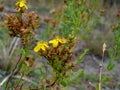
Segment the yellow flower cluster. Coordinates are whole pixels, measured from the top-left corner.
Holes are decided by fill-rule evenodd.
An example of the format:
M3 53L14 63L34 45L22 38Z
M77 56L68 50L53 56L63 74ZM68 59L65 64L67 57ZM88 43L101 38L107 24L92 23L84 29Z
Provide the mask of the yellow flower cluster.
M39 50L43 50L44 51L48 48L50 47L48 46L47 42L41 41L40 42L39 41L34 49L34 52L38 52Z
M49 43L50 43L54 46L52 47L56 47L60 44L59 43L63 44L67 42L67 40L63 38L57 37L54 39L49 41Z
M57 47L59 44L63 44L67 42L68 41L64 38L57 37L54 39L49 41L50 45L51 43L53 47ZM50 47L48 46L47 42L41 41L40 42L39 41L34 49L34 52L38 52L40 50L46 51L46 49Z
M27 4L26 6L26 1L24 0L19 0L16 4L18 7L22 8L25 7L23 8L28 9Z

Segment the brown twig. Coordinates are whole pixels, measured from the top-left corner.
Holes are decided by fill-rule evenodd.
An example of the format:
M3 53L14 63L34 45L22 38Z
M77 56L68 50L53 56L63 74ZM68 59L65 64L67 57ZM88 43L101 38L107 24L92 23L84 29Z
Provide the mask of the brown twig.
M54 86L56 83L56 81L59 79L57 79L51 84L46 86L46 88L50 88Z
M58 80L58 78L51 84L46 86L46 88L50 88L54 86L55 85L57 80ZM32 90L41 90L43 88L35 88L33 89L29 89Z

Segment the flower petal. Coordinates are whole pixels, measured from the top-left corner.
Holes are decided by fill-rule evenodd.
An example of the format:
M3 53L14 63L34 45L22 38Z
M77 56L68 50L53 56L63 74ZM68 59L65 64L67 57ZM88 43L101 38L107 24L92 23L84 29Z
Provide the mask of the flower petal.
M26 1L24 0L18 0L20 1L16 2L16 5L21 8L24 7L25 9L29 9L28 8L26 4Z
M40 42L39 41L34 49L35 52L39 52L37 51L42 50L44 51L48 48L50 47L47 45L47 42L41 41Z
M34 52L38 52L40 49L39 45L38 47L37 45L34 49Z
M58 41L57 39L52 39L54 40L50 40L49 43L50 43L54 46L52 47L57 47L59 42Z
M67 40L63 38L57 37L54 39L49 41L49 43L50 43L54 46L52 47L57 47L59 43L63 44L67 42Z

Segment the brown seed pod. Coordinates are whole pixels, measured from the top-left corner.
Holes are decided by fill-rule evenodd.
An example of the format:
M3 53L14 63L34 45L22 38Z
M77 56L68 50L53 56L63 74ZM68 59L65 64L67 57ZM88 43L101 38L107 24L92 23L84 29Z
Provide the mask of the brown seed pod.
M67 3L67 0L64 0L64 3Z
M100 9L100 12L104 14L106 11L105 9Z
M48 16L45 16L44 21L47 23L51 22L52 19Z
M111 25L111 29L114 30L118 28L118 26L116 25Z
M3 12L4 8L4 5L0 5L0 12Z

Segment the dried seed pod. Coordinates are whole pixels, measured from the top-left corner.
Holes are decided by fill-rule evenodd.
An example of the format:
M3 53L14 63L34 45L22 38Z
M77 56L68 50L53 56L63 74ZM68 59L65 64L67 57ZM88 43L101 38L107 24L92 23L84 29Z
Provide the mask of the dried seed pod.
M4 5L0 5L0 12L3 12L4 8Z

